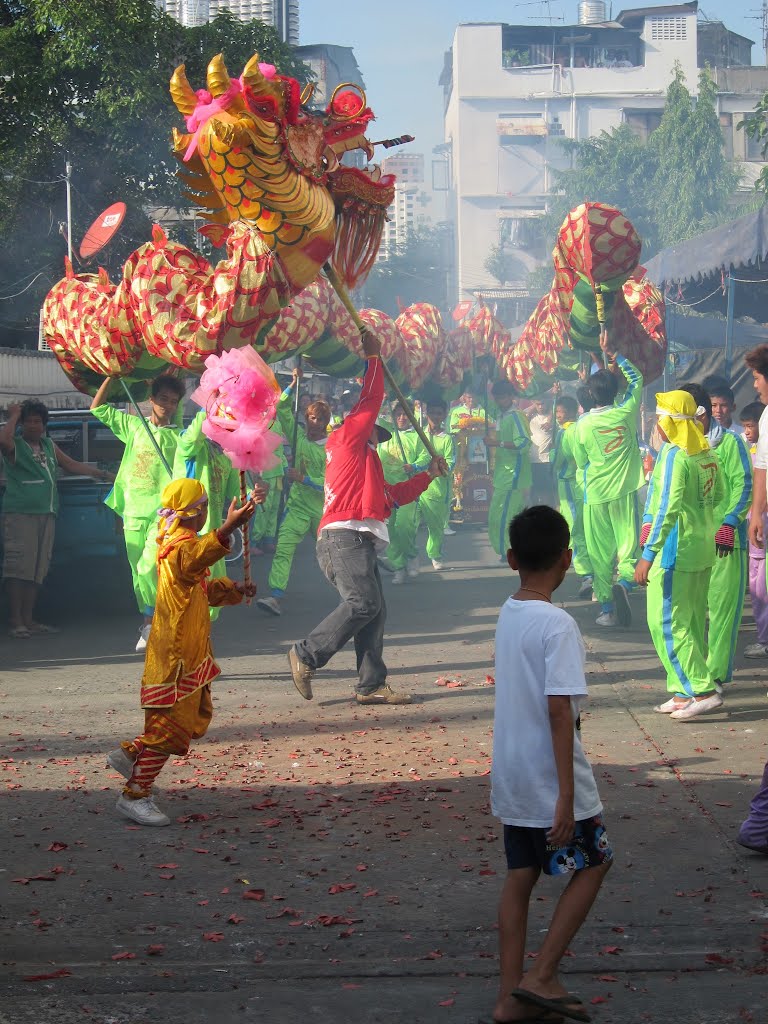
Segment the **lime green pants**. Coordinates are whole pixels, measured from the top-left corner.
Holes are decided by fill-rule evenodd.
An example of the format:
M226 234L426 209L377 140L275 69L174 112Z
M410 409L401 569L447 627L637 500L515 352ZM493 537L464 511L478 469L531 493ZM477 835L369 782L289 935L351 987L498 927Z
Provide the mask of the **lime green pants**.
M269 480L270 486L266 501L262 504L256 507L252 522L251 533L252 540L257 544L263 540L274 540L277 533L279 505L283 482L281 478Z
M639 556L639 517L636 491L619 498L598 504L584 504L584 530L587 552L593 575L593 592L600 605L611 604L614 567L617 566L618 579L634 586L634 576L635 564Z
M287 587L295 551L299 543L310 533L315 538L319 525L320 515L313 516L303 509L292 508L290 502L278 530L276 548L269 574L268 582L272 595L278 597L284 593Z
M652 640L658 656L667 674L667 689L671 693L689 697L714 691L713 678L707 664L705 638L707 599L711 570L689 571L662 568L657 561L650 570L647 591L647 620Z
M585 577L593 575L592 565L587 552L584 530L584 505L582 497L576 490L572 479L558 480L559 510L568 523L572 553L572 564L575 572L580 576Z
M417 505L418 511L417 520L423 519L427 527L428 534L426 545L426 555L431 560L442 560L442 553L444 532L449 519L450 507L450 491L446 497L439 495L435 497L426 498L423 494L418 500Z
M392 513L387 524L390 540L386 553L386 558L396 570L404 569L408 560L416 555L416 535L419 521L417 503L413 502L399 507Z
M505 554L509 546L509 525L511 521L525 506L528 495L527 491L515 487L505 486L501 482L498 486L494 480L494 489L489 508L488 531L490 543L498 556Z
M139 612L145 616L153 616L157 591L157 520L153 518L144 520L126 517L124 521L124 540L132 577L133 588Z
M747 549L735 549L731 555L717 558L712 569L708 592L709 623L707 664L712 678L721 683L731 682L733 672L733 663L744 604L747 573Z

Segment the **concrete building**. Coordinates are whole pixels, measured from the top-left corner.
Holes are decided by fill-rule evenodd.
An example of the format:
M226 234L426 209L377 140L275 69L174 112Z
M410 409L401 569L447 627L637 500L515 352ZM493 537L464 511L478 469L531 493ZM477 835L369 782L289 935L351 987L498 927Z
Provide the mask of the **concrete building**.
M378 257L379 261L385 261L406 243L415 230L432 223L432 195L424 189L425 177L425 162L423 154L403 152L384 158L381 163L383 173L396 175L395 198L388 211L388 220L385 226Z
M206 23L211 20L220 12L227 9L242 21L260 20L276 28L282 40L294 46L299 43L299 0L156 0L157 6L186 26L192 27Z
M734 161L744 161L745 179L754 178L763 164L757 147L736 126L768 88L768 70L750 66L752 41L726 29L720 22L699 21L696 2L621 11L614 21L606 21L606 4L589 0L579 5L579 24L563 25L459 24L441 76L445 101L445 147L450 168L456 244L457 299L465 299L490 288L499 293L499 284L483 266L493 247L499 246L510 262L510 291L519 296L528 274L547 253L537 241L536 219L544 213L555 170L569 167L569 158L557 140L589 138L626 122L646 137L659 123L676 61L681 64L689 90L696 95L699 69L709 62L718 88L718 106L726 151Z
M296 56L310 67L315 77L315 87L311 101L312 106L326 107L335 91L339 86L349 83L364 88L363 77L352 48L333 44L318 43L296 46Z

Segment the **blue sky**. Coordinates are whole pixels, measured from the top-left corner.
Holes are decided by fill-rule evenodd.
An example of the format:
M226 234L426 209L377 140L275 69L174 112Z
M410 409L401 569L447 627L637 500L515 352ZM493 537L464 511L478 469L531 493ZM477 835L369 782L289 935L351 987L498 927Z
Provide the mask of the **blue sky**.
M378 119L372 131L378 139L408 134L417 136L409 151L426 153L428 160L433 146L442 141L442 98L438 80L443 64L443 53L450 47L456 24L461 22L504 21L511 23L545 22L547 4L517 3L506 0L384 0L301 0L300 27L302 44L323 42L352 46L365 79L369 102ZM761 0L729 0L729 4L709 2L700 7L711 20L723 20L729 28L758 42L761 35L760 21L751 18L759 15ZM576 22L578 0L551 0L550 8L553 16L565 15L567 22ZM613 14L622 9L643 6L642 0L630 0L623 4L613 3ZM762 45L753 47L753 63L763 63Z

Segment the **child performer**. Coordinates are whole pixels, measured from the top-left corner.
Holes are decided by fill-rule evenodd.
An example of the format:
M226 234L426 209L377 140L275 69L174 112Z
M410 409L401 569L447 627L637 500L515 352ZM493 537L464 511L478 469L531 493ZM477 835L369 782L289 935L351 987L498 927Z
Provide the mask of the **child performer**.
M666 671L669 699L653 709L668 715L683 722L720 707L724 701L716 689L706 658L705 635L707 600L711 571L716 556L715 537L715 509L722 503L724 492L721 470L696 418L700 411L690 393L680 390L657 394L658 429L665 443L658 456L649 488L640 540L643 554L636 566L635 579L640 586L647 586L647 621L656 652Z
M688 392L703 411L699 416L709 447L717 459L723 483L723 498L715 509L716 545L717 555L711 573L708 596L708 666L718 691L732 680L734 659L743 610L747 581L747 535L746 520L752 497L752 463L746 448L739 435L722 427L711 415L712 406L707 392L698 384L683 384L679 389Z
M520 588L502 607L496 631L496 677L491 801L493 813L503 822L507 872L498 911L500 984L492 1019L500 1021L591 1019L580 999L566 990L558 975L561 960L587 916L612 863L613 855L602 819L602 806L591 768L583 752L580 736L580 703L587 695L584 645L576 622L566 611L551 604L552 593L560 586L571 563L568 526L562 515L547 506L536 505L515 516L509 528L508 564L520 574ZM571 876L558 902L546 936L529 969L524 973L528 911L533 889L541 873Z
M757 629L757 640L744 649L744 657L752 659L768 657L768 587L766 579L766 553L764 544L756 545L749 541L748 545L749 565L749 589L753 615ZM740 419L744 433L744 439L754 466L760 432L759 427L760 419L766 408L760 401L747 404L740 412ZM768 524L768 518L763 514L763 538Z
M601 627L626 626L631 625L631 610L627 594L633 587L634 564L638 553L637 541L639 529L638 491L644 482L642 462L637 435L643 376L629 360L613 351L605 336L600 344L614 369L621 372L626 382L626 390L621 400L616 400L618 381L614 372L599 370L591 375L585 385L591 394L594 405L574 426L571 446L584 486L584 527L588 554L593 571L593 591L602 609L596 623ZM617 566L618 582L613 586L614 566Z
M560 511L569 526L573 556L573 567L580 578L579 597L588 597L592 590L592 568L586 548L583 523L584 495L571 446L573 425L578 418L578 402L574 397L558 395L555 406L555 429L554 444L550 457L557 487Z
M107 377L92 400L90 412L126 445L113 488L105 501L123 520L124 539L138 608L144 618L135 647L136 652L145 651L151 627L157 584L157 574L154 552L156 520L161 491L168 481L168 474L140 418L117 409L106 402L107 394L114 381ZM173 465L178 436L179 406L185 391L183 382L173 375L160 375L152 381L150 401L151 415L146 422L168 464Z
M228 506L232 499L238 495L240 490L239 475L220 446L206 437L202 430L206 417L205 410L200 410L187 429L182 431L179 436L173 464L173 478L189 477L198 480L202 483L208 497L208 515L202 531L206 533L221 526L225 504ZM226 564L223 557L211 567L211 576L218 578L226 576ZM211 621L216 621L221 608L211 606L210 611Z
M485 438L486 447L496 448L493 478L493 493L489 508L488 530L490 543L502 562L506 561L505 551L509 524L514 517L526 504L532 482L531 462L530 457L531 438L527 419L513 407L516 391L513 385L508 380L496 380L492 386L492 396L500 411L495 438Z
M115 807L125 817L144 825L165 826L171 821L153 802L152 785L170 755L185 756L192 740L204 736L212 718L210 684L220 673L210 646L209 605L232 605L255 593L255 586L236 583L225 577L210 579L210 568L228 552L231 534L250 519L255 508L253 499L239 508L233 499L223 526L201 537L197 536L208 515L206 491L198 480L184 478L172 481L162 492L157 542L158 588L153 629L149 638L141 690L141 705L145 712L144 732L132 741L125 741L106 758L109 765L129 780Z
M283 518L279 526L276 549L268 580L270 595L256 601L259 607L276 616L283 614L280 603L287 587L295 551L299 544L308 533L316 536L323 510L327 431L331 415L330 406L324 400L313 401L305 409L306 428L295 429L295 421L291 405L293 392L302 370L295 368L291 383L283 392L277 408L278 425L285 438L292 439L296 435L296 448L294 464L287 474L291 484Z

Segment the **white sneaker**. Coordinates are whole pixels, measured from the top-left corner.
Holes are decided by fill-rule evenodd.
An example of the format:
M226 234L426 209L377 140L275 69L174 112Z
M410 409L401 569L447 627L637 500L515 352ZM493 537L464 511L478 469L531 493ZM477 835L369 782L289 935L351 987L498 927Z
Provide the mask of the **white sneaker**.
M419 572L419 560L418 556L408 560L407 565L407 575L412 578L418 576Z
M135 762L128 756L123 748L119 747L108 754L106 759L107 765L119 773L126 779L130 779Z
M146 648L151 629L151 624L142 626L139 632L139 637L135 647L135 652L143 652Z
M445 567L444 563L439 559L432 559L432 566L435 571L442 571Z
M275 597L271 596L257 599L256 604L263 610L275 616L280 616L282 612L279 602Z
M701 700L692 699L689 704L685 707L672 713L671 718L684 721L689 720L704 714L710 711L714 711L721 707L724 702L722 697L718 693L714 693L709 696Z
M605 612L597 617L596 624L603 627L615 627L618 623L615 614L612 612Z
M578 591L578 597L583 599L592 594L592 588L593 582L592 577L585 577L580 584Z
M752 659L764 658L768 657L768 645L756 642L748 645L743 652L744 657Z
M673 697L660 705L654 706L653 711L662 714L671 714L688 706L690 699L683 702L678 701Z
M443 532L445 537L446 536L452 536L456 534L456 530L455 532L450 526L446 526Z
M400 585L406 582L406 569L399 569L394 572L392 579L392 583L395 585Z
M117 811L125 817L140 824L150 826L165 826L170 825L170 818L158 808L151 797L144 797L137 799L131 799L122 794L117 800L116 807Z

